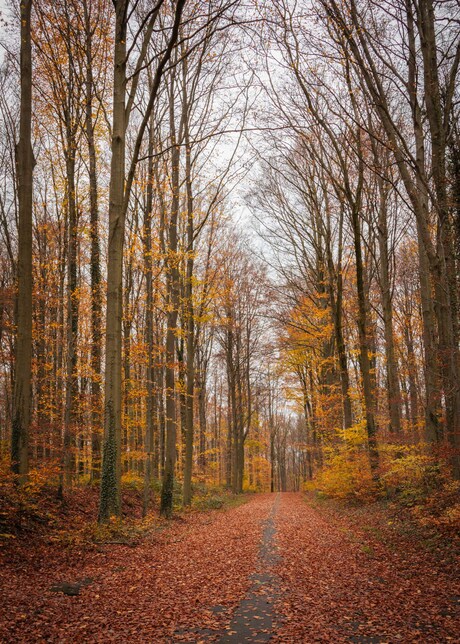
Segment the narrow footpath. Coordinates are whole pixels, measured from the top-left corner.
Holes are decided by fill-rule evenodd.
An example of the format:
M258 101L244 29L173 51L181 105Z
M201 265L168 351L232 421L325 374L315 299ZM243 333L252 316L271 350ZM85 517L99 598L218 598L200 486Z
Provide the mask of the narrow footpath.
M275 543L276 525L276 517L279 505L279 495L276 495L270 515L264 526L256 572L250 577L251 586L247 595L239 604L226 633L219 638L219 644L235 644L250 642L257 644L269 641L273 637L275 613L274 604L279 595L279 589L280 580L274 569L279 560Z

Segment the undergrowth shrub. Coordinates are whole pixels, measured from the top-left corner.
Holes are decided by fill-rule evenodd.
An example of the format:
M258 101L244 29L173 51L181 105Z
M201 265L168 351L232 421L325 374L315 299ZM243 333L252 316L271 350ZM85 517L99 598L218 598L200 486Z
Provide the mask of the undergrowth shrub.
M389 498L396 498L403 503L410 505L422 500L434 489L444 484L444 478L439 464L432 458L421 452L421 446L417 445L395 446L389 445L382 450L383 470L380 481L382 493Z
M123 473L121 479L121 483L123 488L129 488L137 490L142 490L144 486L144 477L137 473L132 471L128 471L130 472Z
M416 504L411 508L412 516L422 525L431 528L439 529L450 534L458 540L460 533L460 481L453 481L446 478L443 483L433 489L423 501Z
M331 455L327 458L324 467L316 479L316 486L321 494L335 498L352 501L352 500L365 502L374 500L377 495L377 487L371 476L367 454L360 453L340 452L341 453Z
M379 480L375 482L371 475L367 446L367 437L363 423L342 432L342 442L327 451L323 467L317 474L314 480L305 485L306 490L318 492L319 497L329 497L349 502L370 502L380 499L386 499L406 508L419 524L453 533L460 530L460 482L450 480L448 464L442 459L427 455L427 446L419 443L410 445L386 444L379 446L380 459Z
M200 480L194 480L192 486L192 508L203 511L210 509L220 509L225 505L226 499L226 492L223 487L213 484L208 484L204 481Z
M198 510L219 509L224 506L225 500L223 496L213 493L206 495L194 498L191 506Z
M45 464L39 468L30 469L28 481L23 486L18 486L18 477L11 470L11 466L9 457L3 457L0 461L0 533L3 538L7 538L17 531L34 523L46 523L54 520L52 506L46 502L50 497L54 497L56 493L59 470L59 465L53 462Z
M364 421L349 428L340 431L341 441L339 445L326 450L324 466L315 479L316 485L320 494L343 500L367 502L375 499L378 492L377 486L371 475L367 450L367 436Z

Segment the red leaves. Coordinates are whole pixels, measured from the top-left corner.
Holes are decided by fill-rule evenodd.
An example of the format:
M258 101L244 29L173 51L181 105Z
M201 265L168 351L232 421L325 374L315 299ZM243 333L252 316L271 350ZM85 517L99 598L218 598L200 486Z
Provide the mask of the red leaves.
M200 636L193 636L204 629L221 630L230 620L230 612L244 596L249 586L249 577L255 568L262 523L270 506L262 497L254 497L248 505L243 505L228 512L190 513L183 522L172 522L164 529L152 533L150 540L134 548L123 545L99 545L97 550L81 551L64 549L57 544L38 541L34 550L24 548L20 556L5 562L1 574L2 593L5 609L0 622L0 640L20 642L42 641L55 642L76 639L87 641L165 642L199 640ZM64 581L72 582L87 577L95 581L81 590L79 596L71 597L48 590L52 585ZM223 607L218 613L211 610L214 606Z
M20 642L42 641L55 642L75 640L93 642L209 642L234 629L231 617L251 586L250 576L256 571L263 526L273 505L273 495L253 496L247 504L229 511L188 514L183 522L172 522L154 531L135 548L124 545L99 545L95 548L64 548L56 541L35 539L35 544L15 541L0 571L3 605L0 640ZM367 507L342 513L312 510L300 495L283 494L276 520L276 540L280 556L277 572L280 578L280 594L274 597L278 629L274 634L274 642L343 642L362 637L379 637L381 642L414 641L427 642L458 641L458 626L460 586L453 550L428 551L413 534L398 531L382 510ZM65 581L73 583L86 578L93 580L90 585L82 584L79 595L73 597L51 591L50 587ZM261 624L260 616L251 613L251 618Z
M332 519L311 508L297 495L283 495L278 521L278 542L282 559L278 571L283 583L283 601L278 603L278 611L286 617L275 641L283 642L336 642L349 641L353 637L380 637L382 642L407 641L439 642L458 638L458 610L451 598L460 595L460 586L456 568L442 570L433 558L414 543L411 548L401 537L390 543L376 526L364 532L355 517L349 518L333 514ZM364 508L358 518L364 523L370 510ZM383 515L380 522L388 523Z

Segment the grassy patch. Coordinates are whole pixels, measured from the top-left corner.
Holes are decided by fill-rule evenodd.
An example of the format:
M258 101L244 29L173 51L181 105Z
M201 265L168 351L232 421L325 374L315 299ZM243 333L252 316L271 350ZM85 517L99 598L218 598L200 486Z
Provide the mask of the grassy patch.
M244 494L236 495L223 488L217 487L207 487L203 485L196 485L193 490L192 509L200 511L216 510L233 508L243 504L250 498L250 494Z
M370 544L364 544L366 543L362 544L361 544L360 548L363 553L367 555L371 558L375 558L375 554L374 550Z

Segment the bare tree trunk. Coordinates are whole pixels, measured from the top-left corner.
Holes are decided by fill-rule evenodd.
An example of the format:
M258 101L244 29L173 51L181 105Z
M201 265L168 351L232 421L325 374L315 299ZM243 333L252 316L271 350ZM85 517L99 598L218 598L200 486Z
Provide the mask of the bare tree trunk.
M404 335L407 353L408 365L408 378L409 390L410 412L410 421L413 429L416 430L418 423L418 398L416 382L416 359L414 349L414 345L412 329L409 321L405 326Z
M437 250L439 271L435 276L435 291L436 295L435 308L438 323L440 358L446 409L446 428L451 450L450 459L454 477L460 480L460 381L458 347L458 287L453 256L452 226L450 221L447 191L446 134L447 120L443 112L438 66L434 8L432 0L424 0L416 4L417 16L417 24L423 59L423 66L425 89L424 95L427 115L431 136L431 165L436 196L436 206L438 213L438 235ZM449 102L449 97L445 96L444 101Z
M280 441L278 452L279 463L279 467L280 491L285 493L287 490L287 483L286 460L286 448L285 437L283 437L282 441Z
M238 446L239 442L239 421L237 391L237 376L235 372L235 366L233 358L233 330L229 329L227 333L227 367L229 388L231 408L231 444L232 448L231 455L231 485L234 493L238 493L238 460L239 450Z
M417 236L419 263L420 287L423 326L425 393L425 433L427 441L433 445L440 441L441 435L439 416L441 405L439 379L439 366L437 360L437 343L435 333L435 322L430 273L430 266L424 239L425 235L423 221L425 221L425 228L428 215L428 198L426 186L420 175L424 174L425 154L420 110L417 105L413 105L413 113L416 148L416 158L419 169L417 184L418 201L417 206L420 210L417 220Z
M21 29L20 74L20 109L19 140L17 150L18 196L19 206L18 251L17 273L18 279L17 310L17 327L15 347L15 370L13 391L11 459L13 472L19 475L20 482L25 482L28 474L28 460L30 409L32 339L32 204L34 160L31 141L32 77L31 26L32 0L21 0L20 7Z
M124 256L124 283L123 288L122 343L122 372L123 376L122 383L122 417L124 421L122 424L122 450L126 455L122 468L122 474L128 472L133 465L133 459L132 455L135 450L135 438L133 428L133 406L131 397L132 381L131 347L132 319L132 315L130 309L130 301L133 288L133 255L130 249Z
M153 123L150 125L148 150L149 156L147 186L147 193L144 216L144 229L143 233L145 277L146 281L146 327L145 331L147 350L147 362L146 385L147 389L146 412L145 440L146 462L144 476L144 487L143 516L147 514L150 502L151 482L153 471L154 445L154 430L156 413L154 388L155 382L155 374L153 356L154 352L153 339L153 269L152 246L153 188Z
M185 453L183 499L183 503L186 507L191 504L192 494L191 485L193 461L194 427L194 396L195 374L195 332L193 299L194 243L194 207L192 187L191 164L191 152L188 131L188 115L185 116L185 124L186 164L185 163L187 199L187 248L186 271L185 298L187 311L186 316L187 331L186 336L186 427Z
M37 352L36 356L37 364L36 401L37 422L42 448L46 439L46 429L49 433L50 415L45 402L44 395L49 385L49 372L47 368L48 354L47 338L45 332L47 321L47 305L45 295L45 290L49 273L46 260L41 261L40 272L41 292L39 297L38 308L39 338L37 342ZM44 243L43 256L46 257L46 235L44 235ZM50 457L46 449L43 449L43 456Z
M66 194L68 223L67 264L67 290L66 297L67 317L66 340L66 386L64 420L63 470L61 482L60 496L63 492L62 483L67 487L71 486L75 466L76 426L75 420L76 416L75 405L78 390L77 371L77 353L76 348L78 329L77 257L77 212L75 198L76 189L75 180L75 138L72 130L72 124L68 121L67 128L66 169L67 175L67 196ZM72 99L69 94L69 104Z
M126 78L126 14L128 7L128 0L117 0L115 7L116 18L115 23L113 105L112 152L109 197L109 232L107 282L106 340L105 375L104 439L99 516L99 522L108 521L111 515L121 516L121 413L122 307L122 284L123 250L125 220L124 203L125 165L125 100Z
M101 415L101 385L102 333L101 329L102 317L102 302L100 256L98 199L96 153L94 127L92 111L93 107L93 95L94 87L92 41L90 17L87 0L83 0L86 38L86 97L85 124L88 147L89 167L90 209L90 238L91 242L90 261L91 289L91 429L91 481L96 482L100 481L102 420Z
M276 457L275 446L276 430L274 420L273 397L272 384L270 380L270 372L269 370L268 387L268 418L270 442L270 489L271 493L275 493L275 461Z
M164 384L165 380L165 368L163 358L161 358L162 362L158 367L156 371L156 388L158 412L158 427L159 431L158 440L158 463L157 472L159 477L162 477L164 472L166 439L166 419L164 393L165 388Z
M179 295L180 277L178 265L178 230L180 178L179 174L180 152L175 129L174 98L174 69L171 76L170 99L170 121L172 150L171 155L171 170L172 200L168 232L167 274L166 279L168 311L167 315L165 379L166 395L166 439L165 462L162 485L160 513L167 517L171 516L173 508L174 476L176 457L176 394L175 387L177 323L179 307Z
M353 423L352 407L350 393L350 385L346 347L343 332L343 287L342 264L343 228L343 219L344 215L343 208L341 208L339 226L338 256L339 256L337 269L335 272L330 241L330 232L328 227L327 236L326 251L329 279L329 298L332 311L336 344L339 362L340 378L342 396L344 428L350 428Z
M356 270L358 301L358 325L360 352L360 361L365 407L367 436L368 438L369 456L372 473L374 478L378 478L379 456L377 445L377 429L374 412L375 405L374 400L374 394L372 390L369 351L367 321L367 307L364 283L364 271L362 255L359 216L357 209L352 207L351 213L356 264Z
M233 432L231 400L231 389L228 369L227 365L227 424L226 459L225 480L227 489L232 489L232 475L233 473L232 460L233 450L232 452Z
M175 389L175 349L176 339L177 317L178 296L172 289L176 287L170 286L170 294L173 310L169 312L167 318L166 353L165 383L166 393L165 459L161 497L161 514L167 517L171 517L173 505L174 473L176 458L176 412ZM177 280L171 274L169 280Z
M380 260L380 276L385 343L386 367L388 390L388 403L390 423L390 432L401 433L401 397L398 374L394 338L392 305L391 288L389 268L388 245L387 206L388 189L385 185L382 178L378 177L380 198L378 228L378 237Z
M206 392L206 374L203 365L198 365L198 380L197 384L198 392L199 431L199 466L203 472L205 468L207 460L206 455L206 436L207 428L206 405L206 401L207 397Z

